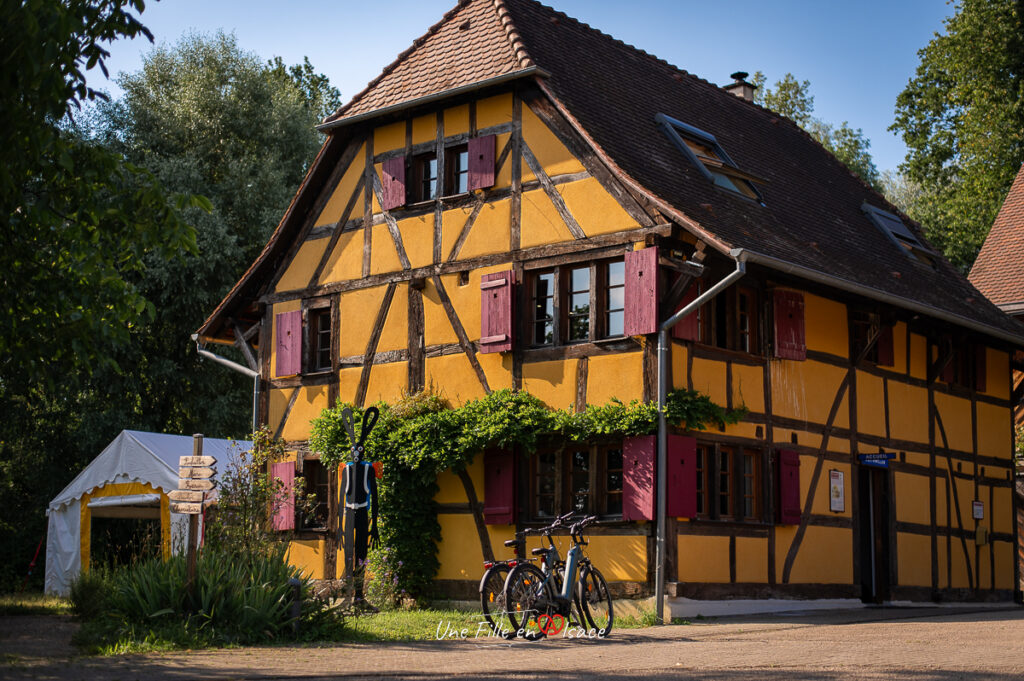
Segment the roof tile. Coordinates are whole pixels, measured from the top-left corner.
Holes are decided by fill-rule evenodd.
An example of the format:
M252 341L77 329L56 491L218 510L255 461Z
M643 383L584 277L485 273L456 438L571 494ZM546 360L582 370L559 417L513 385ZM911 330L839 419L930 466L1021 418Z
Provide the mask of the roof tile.
M998 214L969 275L970 282L996 305L1004 305L1024 302L1024 227L1024 165L1022 165Z

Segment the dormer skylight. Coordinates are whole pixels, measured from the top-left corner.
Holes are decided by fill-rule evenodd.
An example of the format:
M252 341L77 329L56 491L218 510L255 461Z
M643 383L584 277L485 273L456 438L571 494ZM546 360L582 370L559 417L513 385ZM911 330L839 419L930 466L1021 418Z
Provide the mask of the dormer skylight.
M762 203L762 199L752 182L765 183L763 179L739 169L721 146L713 135L661 113L654 118L669 138L691 162L697 168L715 185Z
M926 246L902 221L898 216L864 202L862 209L875 225L910 257L934 267L935 252Z

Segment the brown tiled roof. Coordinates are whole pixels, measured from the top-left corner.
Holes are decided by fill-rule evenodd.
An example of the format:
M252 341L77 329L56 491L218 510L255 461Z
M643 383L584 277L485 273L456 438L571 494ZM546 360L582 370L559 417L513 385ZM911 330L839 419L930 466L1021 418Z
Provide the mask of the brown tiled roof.
M1000 306L1024 303L1024 165L1022 165L998 214L969 275L970 282L991 301Z
M832 280L864 287L909 309L928 309L1020 339L1024 329L983 298L959 272L939 257L935 269L910 258L869 220L860 207L865 203L898 212L794 123L533 0L463 0L332 118L335 125L381 110L536 66L548 75L537 82L625 184L642 193L722 252L739 247ZM654 121L659 112L713 134L740 168L769 181L760 188L764 206L713 185L672 143ZM274 260L269 254L246 275L229 297L248 295ZM300 218L282 220L275 249L287 248L289 237L282 230L298 233ZM241 303L226 300L200 331L205 334L222 310ZM342 144L346 136L336 129L331 138ZM925 243L917 226L905 220Z

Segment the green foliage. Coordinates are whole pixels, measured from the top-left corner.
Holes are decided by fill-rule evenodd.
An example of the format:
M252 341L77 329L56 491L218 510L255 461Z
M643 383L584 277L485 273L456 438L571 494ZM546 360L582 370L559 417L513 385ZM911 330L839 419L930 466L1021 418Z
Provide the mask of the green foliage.
M396 550L389 546L383 545L369 550L365 573L364 592L367 600L380 610L392 610L396 608L407 594L401 586L398 572L405 564L396 556Z
M176 556L167 561L151 560L112 573L100 587L93 585L84 590L78 583L92 579L84 574L73 587L72 598L75 610L88 622L80 643L93 650L111 646L122 649L144 641L165 640L177 645L207 645L246 644L294 638L291 608L293 589L288 580L299 579L302 597L297 636L304 639L336 636L344 625L344 617L326 602L310 597L311 583L285 559L286 545L280 542L275 550L265 554L242 555L205 548L198 557L195 590L190 593L186 588L186 566L184 556ZM74 589L101 598L98 608L93 600L77 602Z
M440 527L436 519L436 476L446 470L461 471L478 454L490 448L518 449L528 455L546 442L566 438L579 441L600 437L647 435L657 432L658 405L634 400L627 404L614 399L605 405L590 405L582 413L551 409L529 392L504 389L453 409L447 399L431 390L405 396L395 406L379 403L380 419L365 446L370 458L384 463L384 475L378 486L382 545L388 548L392 577L398 579L397 586L416 599L428 595L432 578L438 568L436 545L440 538ZM667 422L697 431L710 423L721 425L738 422L746 412L744 408L727 411L696 391L676 390L668 394L665 411ZM310 446L327 466L337 466L345 460L351 446L342 421L343 409L352 408L357 421L363 412L350 404L339 404L322 412L311 424Z
M114 586L111 571L100 567L82 573L72 582L69 595L72 614L81 619L86 620L94 619L103 615L114 592Z
M962 0L956 3L956 14L945 22L945 33L936 35L919 53L920 62L915 75L896 99L895 120L890 129L900 133L909 151L901 170L921 188L922 195L908 214L924 226L928 238L965 272L970 268L1024 158L1024 9L1018 0Z
M809 80L799 81L789 72L783 78L775 83L775 90L766 87L767 77L759 71L752 77L752 83L755 87L754 101L794 121L860 178L877 189L881 187L881 178L869 152L870 142L859 128L853 130L845 120L838 127L812 116L814 108L814 97L810 93L810 84Z

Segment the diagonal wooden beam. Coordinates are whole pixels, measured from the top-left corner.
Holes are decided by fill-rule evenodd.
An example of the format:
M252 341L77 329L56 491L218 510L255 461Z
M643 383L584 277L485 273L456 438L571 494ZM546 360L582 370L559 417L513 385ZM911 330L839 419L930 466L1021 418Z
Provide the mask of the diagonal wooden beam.
M274 432L274 438L279 439L282 435L284 428L299 394L302 389L302 386L297 386L293 391L291 395L277 427Z
M964 526L959 501L958 486L954 474L954 465L949 452L948 440L941 417L936 406L933 412L935 422L941 436L950 477L949 481L952 494L952 504L956 514L957 527L961 530L960 539L965 561L970 588L976 588L967 541L963 533ZM948 496L945 503L950 504Z
M360 176L342 214L333 231L328 244L324 252L318 265L309 280L308 287L316 286L338 242L343 231L344 226L347 222L357 200L361 197L365 176Z
M560 216L575 239L586 239L586 235L568 209L562 197L527 144L523 141L521 147L522 156L530 169L535 175Z
M448 263L457 259L458 255L467 239L472 228L485 202L478 197L477 201L470 214L467 218L454 245L447 259Z
M477 359L475 346L469 339L453 306L441 279L439 275L435 274L431 277L437 290L440 299L454 331L464 352L469 360L486 394L491 393L486 377Z
M387 288L372 329L364 355L361 374L355 397L355 404L361 408L364 403L368 387L368 383L377 347L397 286L397 282L391 282Z
M238 347L244 356L249 367L254 371L259 371L258 363L245 337L245 334L236 320L231 321L234 330L235 340L235 346Z
M386 224L395 246L401 264L403 269L407 270L411 269L411 263L406 253L400 231L394 218L388 211L382 209ZM375 169L371 170L373 186L373 192L379 204L383 205L383 200L382 185L379 177Z

